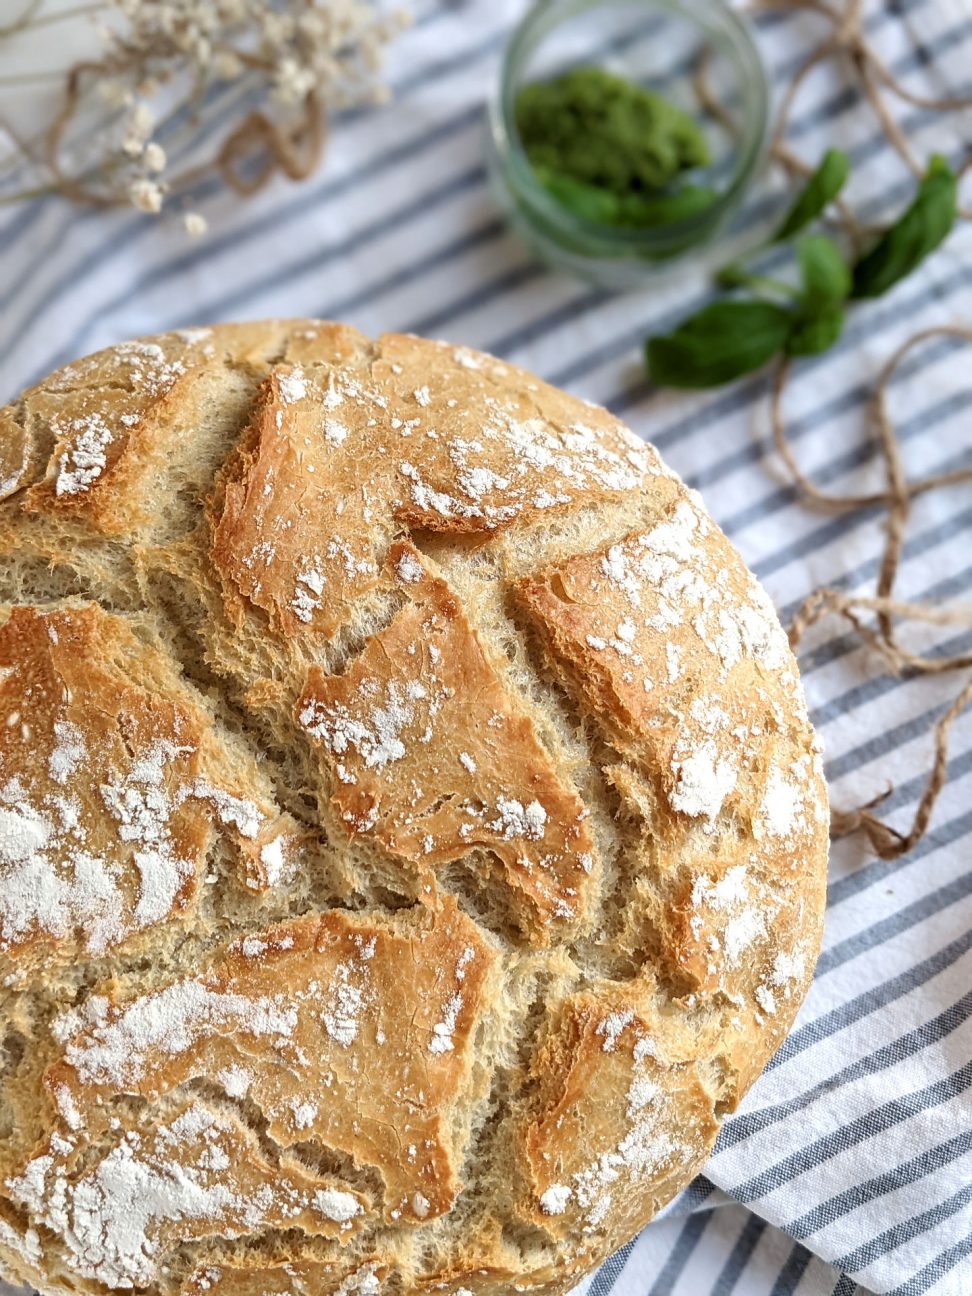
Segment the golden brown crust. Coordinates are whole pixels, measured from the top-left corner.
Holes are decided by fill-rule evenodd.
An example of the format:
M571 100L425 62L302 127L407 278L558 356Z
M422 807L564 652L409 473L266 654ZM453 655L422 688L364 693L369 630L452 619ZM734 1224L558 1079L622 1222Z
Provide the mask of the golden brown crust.
M255 407L252 425L222 476L220 510L213 527L212 556L214 566L239 595L266 611L275 627L289 635L304 628L330 634L346 620L352 603L378 582L377 537L389 534L386 504L373 477L382 467L368 442L374 440L365 418L337 420L327 415L326 397L339 389L317 381L295 366L276 368L263 385Z
M221 1263L201 1267L190 1276L182 1290L186 1296L278 1296L359 1296L375 1296L388 1270L373 1259L351 1265L341 1261L294 1260L260 1267Z
M25 412L22 406L8 406L0 410L0 499L4 499L16 491L29 470L29 464L34 451L33 439L27 426Z
M28 490L24 507L50 516L81 515L96 529L109 534L129 530L144 517L151 500L150 478L159 470L175 438L189 436L190 419L195 411L194 382L200 364L206 361L205 349L170 334L166 339L128 343L61 370L56 379L25 395L24 402L29 418L46 426L55 441L45 476Z
M388 626L369 641L343 676L327 676L313 667L297 706L299 723L316 740L331 770L333 803L350 836L372 835L424 879L433 869L481 847L500 858L515 909L535 941L547 944L561 924L579 917L594 864L593 845L579 796L561 780L540 744L529 716L515 709L447 583L431 574L414 547L401 542L389 550L389 564L408 601Z
M235 769L229 752L211 744L206 732L210 718L181 685L169 659L137 641L127 623L93 605L44 611L14 606L0 628L0 800L4 869L0 914L0 967L18 980L62 960L103 954L184 913L196 896L216 825L229 832L239 851L241 871L252 890L267 885L260 857L270 843L282 858L295 829L274 805L252 761Z
M553 671L597 719L607 743L623 759L604 768L633 817L641 822L646 869L634 885L642 886L650 862L665 899L653 917L668 971L679 974L692 992L753 993L752 973L765 942L790 955L797 934L815 948L817 926L795 934L801 915L789 912L811 890L815 911L820 901L817 861L826 849L825 799L819 757L810 735L796 669L783 633L767 606L767 599L730 545L693 501L686 496L669 503L650 526L602 549L547 566L517 584L517 598L541 639ZM749 1071L758 1073L765 1056L760 1048ZM760 994L766 1004L776 999L767 983ZM652 901L644 896L638 906L647 913Z
M450 899L434 910L407 911L407 921L392 922L337 911L304 917L232 943L209 973L119 1004L100 996L87 1013L62 1024L63 1056L44 1077L56 1109L71 1128L90 1132L103 1123L105 1102L119 1092L156 1102L192 1082L213 1078L231 1096L257 1105L276 1148L287 1149L310 1141L348 1156L356 1166L376 1169L383 1186L378 1198L357 1196L351 1219L380 1213L388 1222L416 1223L447 1212L455 1196L465 1110L471 1104L471 1042L496 955ZM358 1078L363 1069L369 1077L365 1094Z
M649 528L591 554L580 554L520 582L519 597L547 641L552 656L608 729L614 745L659 785L660 809L678 824L688 819L712 823L723 810L758 798L772 767L772 751L786 722L801 723L799 694L784 634L769 614L764 596L724 537L690 499L682 496Z
M666 1058L659 1045L659 1031L645 996L636 988L573 995L563 1003L530 1065L533 1087L516 1130L516 1155L524 1186L517 1207L526 1220L556 1237L570 1257L585 1263L604 1238L626 1238L673 1196L700 1167L717 1130L711 1099L696 1059Z
M604 410L583 405L521 370L467 349L394 334L380 337L371 373L387 406L390 429L399 433L392 488L397 515L410 527L453 532L488 532L614 497L638 488L658 468L654 453Z
M489 532L635 489L655 467L650 453L605 412L585 408L580 422L577 402L517 371L458 347L448 356L443 345L387 334L369 351L360 335L326 333L311 346L287 350L305 361L276 366L261 387L250 428L220 478L213 519L212 560L230 589L263 609L280 631L330 633L347 620L350 606L379 582L379 566L395 517L409 527L452 533Z
M698 1171L719 1126L783 1037L805 992L818 948L826 861L826 797L794 662L767 599L697 500L617 420L485 355L404 335L370 339L337 323L282 321L186 331L110 349L59 372L0 412L0 1175L0 1272L50 1295L140 1288L149 1296L297 1294L301 1296L563 1296Z

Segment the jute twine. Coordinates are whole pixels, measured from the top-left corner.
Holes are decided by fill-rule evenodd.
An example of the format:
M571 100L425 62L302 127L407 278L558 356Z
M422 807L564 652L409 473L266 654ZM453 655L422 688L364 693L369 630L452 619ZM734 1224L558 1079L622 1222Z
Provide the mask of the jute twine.
M899 600L893 595L911 501L919 495L972 479L972 468L911 480L903 473L898 440L888 412L887 389L899 364L913 348L937 336L952 336L972 343L972 328L946 325L921 331L899 347L879 375L869 403L869 414L886 474L886 490L869 494L845 495L827 493L816 486L800 470L787 439L782 404L789 364L784 361L776 371L771 399L771 417L774 442L802 494L816 505L843 513L882 504L886 510L886 534L875 594L867 596L847 593L832 587L817 588L798 608L789 631L790 644L796 649L806 631L826 616L836 615L848 623L866 646L877 652L890 672L915 677L967 672L972 668L972 652L945 657L914 652L899 642L896 623L910 620L938 624L972 622L972 607L942 607ZM935 725L933 765L909 830L901 834L872 814L875 802L852 811L832 810L832 831L835 836L863 830L876 854L887 860L908 852L923 836L946 778L949 731L955 719L972 699L972 674L967 674L958 694Z
M938 624L972 621L972 607L942 607L896 599L895 589L911 502L918 496L972 481L972 467L910 480L904 470L898 439L889 413L887 391L901 362L915 347L942 336L972 343L972 327L957 322L923 330L901 344L878 374L867 410L885 475L885 489L865 494L835 494L819 488L801 471L788 438L782 405L792 365L784 359L773 376L770 411L774 443L797 488L809 503L839 513L882 505L886 512L886 537L875 593L869 596L848 594L834 587L820 587L801 603L788 633L795 649L808 629L827 616L841 617L868 647L878 653L889 671L915 678L953 673L963 676L961 688L935 725L933 763L909 830L902 834L872 813L892 788L870 803L850 811L832 810L832 835L863 832L877 856L889 860L907 853L924 835L947 776L948 738L951 725L972 699L972 663L972 652L947 657L913 652L898 640L897 625L908 620ZM803 60L784 94L770 154L796 180L813 170L784 143L791 111L802 82L814 67L832 57L848 63L890 144L916 176L923 171L888 106L888 94L921 109L947 113L972 108L972 97L930 98L912 93L892 74L867 41L861 26L862 0L849 0L842 11L823 0L758 0L753 8L803 9L824 17L830 26L826 36ZM869 232L843 201L836 203L836 221L856 247ZM960 208L960 216L969 220L972 209ZM963 174L972 162L971 156L960 169Z

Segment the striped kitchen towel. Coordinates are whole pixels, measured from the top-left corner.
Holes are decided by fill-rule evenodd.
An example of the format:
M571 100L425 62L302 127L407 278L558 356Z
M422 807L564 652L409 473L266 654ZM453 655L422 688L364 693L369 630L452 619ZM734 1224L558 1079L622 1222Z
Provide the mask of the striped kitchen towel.
M825 582L853 592L873 589L884 535L878 509L834 517L805 507L768 445L765 381L759 376L718 392L688 396L651 392L640 375L640 345L645 334L671 325L707 294L700 272L663 276L646 292L615 297L540 268L504 224L487 190L482 151L483 111L507 33L524 8L517 0L415 1L415 24L390 51L394 102L385 110L351 112L334 124L324 171L298 188L281 182L246 203L207 180L192 199L213 231L202 243L186 244L178 221L74 209L51 198L0 215L2 399L78 353L139 333L230 318L304 314L343 318L371 332L405 328L490 349L618 412L698 489L788 619L804 595ZM824 948L813 990L790 1038L725 1129L703 1179L579 1290L587 1296L812 1296L861 1292L969 1296L972 1285L972 715L954 726L947 782L928 834L904 860L878 862L856 838L834 845ZM878 485L866 415L869 386L893 348L917 329L972 316L972 229L962 226L927 265L885 299L856 309L838 348L797 368L786 401L794 447L804 467L833 490L857 491ZM851 807L894 783L885 811L897 828L909 825L929 765L932 727L958 689L957 680L892 678L839 624L824 624L800 648L809 703L824 740L833 801ZM911 474L947 471L971 461L972 355L955 339L938 339L911 353L893 385L890 405ZM822 65L805 83L793 116L792 145L810 161L837 143L852 157L851 200L875 219L901 208L913 184L842 71ZM967 0L865 2L865 28L887 64L917 95L972 92L972 11ZM972 577L972 498L960 487L918 499L910 517L898 592L904 597L968 601ZM758 20L758 39L777 92L821 30L818 19L785 11ZM959 163L972 123L901 103L900 123L918 157L940 150ZM915 628L913 643L942 655L972 648L972 633L954 625ZM740 245L779 208L780 192L772 177L752 199L741 226ZM219 137L230 111L220 94L206 108L203 147Z

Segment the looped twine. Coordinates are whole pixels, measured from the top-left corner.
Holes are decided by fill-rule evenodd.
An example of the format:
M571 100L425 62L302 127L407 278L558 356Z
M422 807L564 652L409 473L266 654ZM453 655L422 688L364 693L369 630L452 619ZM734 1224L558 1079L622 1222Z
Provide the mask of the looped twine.
M827 586L812 592L797 609L788 634L794 650L809 628L828 615L841 616L867 646L878 652L892 673L928 676L972 668L972 652L943 657L914 652L897 641L895 619L941 624L972 621L972 607L955 605L944 608L898 600L893 597L911 499L922 493L972 479L972 468L911 481L904 472L898 441L888 412L886 393L899 365L913 348L935 337L948 336L972 343L972 326L946 325L921 331L897 349L880 373L869 406L879 452L885 463L886 489L864 495L841 495L820 490L801 472L787 438L782 406L789 366L783 361L775 375L770 408L774 442L803 496L831 510L848 511L882 503L887 511L887 531L875 595L855 595ZM947 774L949 727L972 700L972 675L935 725L933 765L908 833L900 833L869 813L887 794L853 811L832 810L832 835L839 836L863 830L878 857L889 860L907 853L924 835ZM862 618L868 611L874 615L874 625Z
M835 57L847 59L888 141L911 171L918 176L923 168L912 152L905 135L889 108L886 93L920 110L945 113L960 112L972 107L972 96L926 96L911 91L886 65L869 41L863 29L863 0L849 0L843 9L837 9L826 0L751 0L750 9L772 8L801 9L817 14L829 22L830 30L821 42L807 54L794 73L781 102L776 126L770 146L771 155L792 176L806 176L813 170L784 143L795 100L805 79L818 64ZM867 231L842 200L835 203L845 229L856 244ZM972 218L972 209L962 207L959 214L966 219ZM964 174L968 161L961 169Z
M886 138L912 173L920 176L922 168L888 106L886 93L918 109L943 113L960 112L972 107L972 96L933 97L916 94L891 72L868 40L863 28L862 0L849 0L841 10L825 0L749 0L742 10L752 12L767 9L803 10L821 17L829 23L829 30L822 40L808 52L793 74L781 100L768 154L792 179L807 178L814 169L785 143L792 111L803 82L818 65L836 57L847 60ZM693 88L702 108L734 136L740 134L740 124L709 85L710 56L704 49L693 71ZM859 219L844 199L838 195L833 204L844 232L858 252L872 229ZM960 179L972 168L972 153L957 169ZM960 207L958 215L964 219L972 219L972 208Z
M831 835L839 837L858 831L864 832L876 854L886 860L897 858L907 853L925 835L935 803L946 780L948 751L947 735L952 723L972 699L972 680L970 678L937 723L935 734L935 752L933 766L908 833L902 834L871 814L870 810L891 795L893 788L890 784L885 793L855 810L843 811L831 809Z
M305 179L316 169L322 155L324 140L324 114L315 94L311 92L306 98L300 118L284 125L277 124L259 111L252 111L223 143L216 158L216 164L225 183L241 195L249 195L263 188L278 170L293 182ZM248 161L256 167L251 174L245 174L243 168Z

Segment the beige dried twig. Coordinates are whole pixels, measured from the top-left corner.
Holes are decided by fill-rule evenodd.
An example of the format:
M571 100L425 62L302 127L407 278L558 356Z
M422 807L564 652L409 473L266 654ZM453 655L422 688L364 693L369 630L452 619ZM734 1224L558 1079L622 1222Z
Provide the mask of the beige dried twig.
M277 174L297 182L312 174L323 154L328 110L366 101L382 102L387 94L378 77L383 47L405 23L406 15L345 0L293 0L270 7L261 0L240 0L233 6L214 6L206 0L184 0L175 9L165 0L95 0L53 13L42 12L44 0L29 0L28 7L6 28L0 28L0 39L96 11L103 20L97 29L104 51L61 70L62 95L44 130L42 144L34 147L0 119L18 159L44 182L0 195L4 205L51 192L97 208L131 204L144 212L159 212L169 194L186 190L200 178L217 172L234 191L247 195L264 187ZM177 114L197 123L207 90L217 83L241 85L262 101L248 110L236 102L237 116L209 159L175 174L158 136ZM97 127L92 123L98 104L107 120Z

